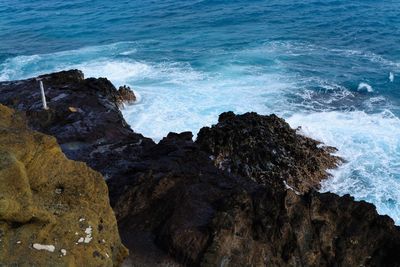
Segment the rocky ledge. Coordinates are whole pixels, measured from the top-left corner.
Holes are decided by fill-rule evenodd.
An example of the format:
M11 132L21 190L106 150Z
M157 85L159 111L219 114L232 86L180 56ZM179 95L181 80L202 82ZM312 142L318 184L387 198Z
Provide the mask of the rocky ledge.
M68 160L62 152L54 137L48 136L28 129L24 118L7 107L0 105L0 255L0 266L119 266L127 254L127 250L121 243L114 214L109 204L107 187L101 175L88 167L84 163Z
M195 142L192 133L171 133L157 144L130 129L124 120L118 108L121 104L121 97L126 94L125 88L119 91L106 79L84 79L81 72L74 70L41 76L46 88L50 110L41 110L38 82L34 79L4 83L0 83L0 102L25 112L31 127L41 132L55 136L67 156L71 159L84 161L107 178L111 203L117 218L121 239L130 251L130 256L124 265L145 266L370 266L400 266L400 231L388 216L379 216L372 204L356 201L348 195L341 197L334 194L318 192L319 182L328 177L327 170L340 164L341 159L331 155L335 149L300 135L283 120L274 115L263 116L252 113L236 115L231 112L221 114L217 125L201 129Z

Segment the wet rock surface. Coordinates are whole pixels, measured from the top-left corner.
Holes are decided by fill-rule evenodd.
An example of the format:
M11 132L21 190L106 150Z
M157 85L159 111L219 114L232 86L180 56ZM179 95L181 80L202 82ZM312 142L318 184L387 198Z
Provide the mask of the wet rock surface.
M117 103L119 107L123 107L126 104L133 104L137 99L134 93L130 87L123 85L125 86L120 86L118 90L119 97L117 99Z
M0 262L0 266L119 266L127 255L127 249L121 244L115 216L109 204L107 187L102 176L88 167L85 163L68 160L62 152L54 137L49 136L30 130L21 115L0 104Z
M118 91L107 79L85 79L78 70L42 76L49 99L49 111L41 111L40 97L36 96L37 81L33 80L0 83L0 102L26 111L31 127L55 136L68 157L84 161L108 178L110 200L117 217L118 225L123 242L130 250L130 258L124 264L138 266L400 266L400 232L389 217L378 215L373 204L355 201L349 196L340 197L334 194L316 192L319 182L327 177L326 169L335 167L341 160L329 154L335 150L300 135L281 119L275 116L262 116L252 113L241 115L226 113L221 115L218 124L210 128L203 128L194 143L191 133L171 133L157 144L130 129L118 109Z

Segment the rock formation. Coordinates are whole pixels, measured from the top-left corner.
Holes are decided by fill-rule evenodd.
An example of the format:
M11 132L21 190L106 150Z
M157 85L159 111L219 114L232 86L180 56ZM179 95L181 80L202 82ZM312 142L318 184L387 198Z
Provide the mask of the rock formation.
M279 180L298 192L305 192L312 188L319 188L321 180L328 176L327 169L331 169L337 166L341 160L329 153L335 152L336 148L324 146L319 142L296 133L286 122L274 115L266 116L261 116L254 113L248 113L236 116L233 112L227 112L220 115L218 124L211 128L205 127L199 132L197 142L201 148L211 155L215 165L222 169L251 179L261 184L267 184Z
M122 241L130 250L129 263L141 266L370 266L400 266L400 231L389 217L378 215L373 204L356 201L350 196L340 197L334 194L317 192L319 182L327 177L326 169L335 167L342 160L330 154L334 149L300 135L281 119L275 116L261 116L254 113L239 115L224 112L215 126L201 130L195 143L191 133L171 133L157 144L130 129L118 109L118 91L107 79L85 79L80 71L69 71L42 76L46 89L50 110L42 111L35 79L4 83L0 83L0 102L26 112L31 127L56 137L66 155L71 159L84 161L107 178L111 203L116 214Z
M91 167L101 172L105 178L123 175L122 170L128 169L130 164L141 152L143 148L155 144L152 140L132 131L125 121L118 107L121 103L121 95L111 82L104 78L96 79L92 78L84 79L83 72L76 70L69 70L38 77L43 81L49 110L42 110L38 79L30 79L22 81L0 83L0 103L25 112L32 128L49 135L55 136L63 151L70 159L84 161ZM129 159L125 158L129 153Z
M129 86L120 86L118 90L119 97L117 100L117 104L121 107L123 107L125 103L128 104L132 104L136 101L136 97L135 95Z
M287 169L283 169L277 174L278 169L265 170L263 183L254 180L244 175L237 175L232 171L218 169L210 159L210 155L191 140L192 135L187 133L169 135L141 156L141 162L123 179L109 179L110 191L123 240L135 251L148 252L141 248L142 240L152 240L155 245L165 251L184 266L399 266L400 258L397 254L400 248L400 232L389 217L377 215L374 205L363 202L358 202L349 196L340 197L329 193L321 194L311 188L305 192L299 192L278 178L287 173ZM228 132L224 128L226 122L213 126L224 132L229 140L237 140L240 136L241 131L255 122L246 118L260 117L252 113L234 118L242 121L243 128ZM303 158L293 161L293 166L312 165L316 160ZM200 144L205 140L211 140L215 137L210 130L204 131ZM309 150L316 149L314 141L310 143ZM286 156L295 153L288 148ZM325 153L323 147L316 155ZM285 123L280 119L274 118L281 124ZM233 162L231 158L227 156L226 161ZM336 162L336 158L332 157L330 162ZM278 133L277 138L286 138ZM261 117L260 121L269 119ZM240 156L234 154L235 160Z
M25 121L20 115L0 104L0 262L0 266L118 266L127 255L127 250L121 243L114 214L109 204L108 191L102 176L88 167L85 163L68 160L62 152L55 138L28 129Z

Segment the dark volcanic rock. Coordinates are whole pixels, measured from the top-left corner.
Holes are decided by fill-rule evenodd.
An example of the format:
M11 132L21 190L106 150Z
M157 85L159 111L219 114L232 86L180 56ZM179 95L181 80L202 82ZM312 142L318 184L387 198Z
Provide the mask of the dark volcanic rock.
M43 81L49 110L43 110L40 96L39 83L36 79L0 83L0 103L4 104L19 110L25 111L32 128L39 131L56 137L64 152L70 159L83 161L96 170L100 171L106 178L121 174L121 170L128 169L129 162L140 154L143 148L155 144L152 140L133 132L124 119L118 107L122 100L121 94L110 81L104 78L97 79L93 78L84 79L83 72L76 70L69 70L38 77ZM125 156L129 154L129 160L126 160Z
M326 169L336 166L341 160L329 154L334 149L325 147L313 140L299 135L282 120L275 116L262 116L252 113L241 115L222 113L218 125L200 130L197 142L193 142L191 133L171 133L158 144L133 132L125 122L117 107L121 95L107 79L83 79L83 74L77 70L42 76L50 106L50 111L42 111L37 81L33 79L23 81L0 83L0 102L25 111L33 128L56 137L68 157L84 161L107 177L111 203L115 211L122 240L130 250L130 263L136 266L364 266L400 266L400 232L389 217L377 215L374 205L363 202L358 202L348 196L341 197L328 193L321 194L315 191L320 180L327 176Z
M289 186L299 192L304 192L311 188L318 188L321 180L328 176L326 170L336 167L340 159L331 155L336 149L332 147L323 147L321 143L298 134L283 120L274 115L262 116L255 113L248 113L236 116L233 112L227 112L220 115L218 124L211 128L207 127L202 128L198 135L197 144L211 155L215 165L224 170L252 179L261 184L276 183L276 180L284 181Z
M170 134L158 144L142 155L142 161L125 180L111 179L109 185L123 241L135 252L139 246L138 241L144 235L182 264L186 266L400 266L400 256L396 254L400 247L400 232L389 217L377 215L374 205L363 202L358 202L348 196L341 197L328 193L322 194L311 189L306 193L300 194L286 187L282 180L277 180L272 176L273 182L259 184L251 179L220 170L209 159L209 155L192 142L189 133Z

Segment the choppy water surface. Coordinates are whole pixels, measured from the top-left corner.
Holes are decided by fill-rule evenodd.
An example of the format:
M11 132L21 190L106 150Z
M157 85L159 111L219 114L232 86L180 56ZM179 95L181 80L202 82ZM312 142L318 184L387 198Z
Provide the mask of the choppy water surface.
M73 1L32 1L2 0L0 6L0 80L20 79L62 69L77 68L83 70L86 76L107 77L117 85L129 84L141 98L139 103L124 110L124 116L135 130L158 140L169 132L190 130L197 132L199 128L216 122L219 113L230 110L240 113L253 110L263 114L275 113L286 118L293 127L302 126L303 132L339 149L338 154L349 162L333 172L333 178L323 184L323 190L342 194L347 193L376 204L380 213L390 215L399 225L400 214L400 1L348 1L336 0L314 1L310 0L294 1L281 0L259 1L252 0L242 1L146 1L77 0Z

